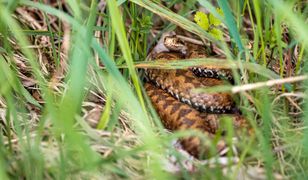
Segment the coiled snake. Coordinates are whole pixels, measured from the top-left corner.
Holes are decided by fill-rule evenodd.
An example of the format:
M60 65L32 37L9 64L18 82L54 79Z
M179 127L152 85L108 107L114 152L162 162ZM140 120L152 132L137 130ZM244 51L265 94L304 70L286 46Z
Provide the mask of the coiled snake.
M164 127L172 131L178 130L193 129L198 130L206 134L211 137L219 130L219 119L223 116L230 116L235 127L248 127L244 118L236 112L235 104L230 93L195 93L192 89L216 86L224 83L223 78L230 80L232 79L231 71L227 69L217 69L209 67L193 67L189 69L146 69L146 76L148 80L145 84L146 91L151 100L153 105L161 119ZM158 60L162 59L167 60L197 58L206 57L205 48L201 46L185 42L181 42L177 37L165 37L164 41L164 45L168 48L169 52L161 52L151 57L152 60ZM201 151L207 153L208 149L201 146L201 140L196 137L191 137L180 140L183 148L192 155L199 158ZM218 152L224 147L224 142L217 145Z

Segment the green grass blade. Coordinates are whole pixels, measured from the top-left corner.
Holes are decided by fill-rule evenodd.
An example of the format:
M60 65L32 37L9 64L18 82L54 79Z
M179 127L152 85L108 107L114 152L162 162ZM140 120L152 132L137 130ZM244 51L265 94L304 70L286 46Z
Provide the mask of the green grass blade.
M118 41L122 52L130 73L133 82L136 89L137 95L141 104L142 109L143 107L144 112L146 112L146 110L144 102L140 85L136 70L134 68L134 64L131 51L128 43L126 34L121 14L117 6L117 4L115 0L108 0L108 5L111 16L111 19L113 27L117 36Z
M228 1L222 0L218 0L218 3L222 10L223 10L226 24L230 33L231 37L233 37L235 42L236 43L240 53L243 53L245 50L241 41L241 38L237 27L232 13L231 12L230 8L227 2Z
M114 90L115 96L117 97L121 104L123 104L125 108L129 113L134 115L133 123L137 126L135 126L137 134L139 134L142 139L146 144L148 148L154 148L156 153L152 155L153 160L151 163L151 168L154 174L158 177L170 179L167 175L162 169L160 159L161 154L160 150L156 149L159 143L158 139L156 139L148 118L145 114L135 96L125 80L121 75L116 66L114 62L108 56L94 39L92 45L100 57L100 59L104 64L107 71L111 74L112 79L115 83Z
M164 18L188 31L197 35L201 37L209 40L219 45L220 43L218 40L211 35L205 31L198 25L187 19L171 11L165 7L161 5L157 4L152 1L146 0L131 0L131 2L135 3L142 7L143 7L156 14L163 18Z
M257 25L256 28L257 26L258 36L256 36L260 39L261 47L259 50L259 51L261 54L261 55L263 62L264 67L267 64L265 50L265 45L264 38L263 33L264 35L263 29L263 25L261 19L262 17L260 7L260 2L255 0L253 2L253 3L255 11L255 17L257 21Z
M307 48L308 43L308 39L307 32L308 27L307 22L306 24L304 18L302 15L298 14L296 14L287 2L279 0L270 0L272 1L268 1L272 4L274 11L274 12L277 16L281 16L285 18L286 21L298 35L298 40L303 41L306 47Z

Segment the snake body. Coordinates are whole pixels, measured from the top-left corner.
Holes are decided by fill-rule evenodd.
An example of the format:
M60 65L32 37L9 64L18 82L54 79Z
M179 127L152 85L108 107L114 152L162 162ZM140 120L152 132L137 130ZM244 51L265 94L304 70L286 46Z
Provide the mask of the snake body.
M185 43L175 36L169 36L171 37L166 36L164 40L164 45L170 50L176 52L180 52L185 55L184 56L185 59L192 59L203 58L207 57L205 47L198 45L190 43ZM221 79L225 79L229 81L233 81L232 72L230 69L225 69L216 67L204 66L202 67L192 67L191 70L196 76L200 77L204 77ZM226 59L221 59L224 60Z
M176 130L180 130L191 129L199 130L205 134L210 137L217 131L218 127L218 120L215 114L209 114L201 113L195 109L186 104L180 102L161 89L154 86L149 83L145 83L145 88L155 108L162 120L163 125L168 129L172 131ZM200 139L195 137L191 137L180 140L184 149L192 155L198 158L201 147L200 145L201 143ZM209 150L206 147L204 151ZM219 148L222 149L223 145Z
M192 129L199 130L211 138L218 131L220 122L219 119L227 113L235 127L247 127L247 124L244 118L238 114L232 114L235 104L230 93L197 93L192 90L198 88L210 87L223 84L225 82L221 78L222 76L228 79L232 79L231 72L228 70L214 69L210 67L194 67L196 68L184 69L174 69L170 70L160 69L146 69L146 76L148 81L145 85L145 89L161 119L164 126L168 129L172 131L188 129ZM167 41L176 44L169 47L165 40L166 47L174 52L164 52L156 54L151 58L154 60L158 60L162 59L167 60L171 60L187 58L199 58L205 56L205 50L202 46L188 45L183 46L178 40L179 39L167 39ZM208 147L202 147L200 139L196 137L189 137L181 140L181 143L184 149L192 155L199 158L200 153L203 152L208 153ZM216 146L218 151L224 147L224 142ZM196 75L202 76L198 78Z
M223 81L218 79L212 78L207 78L203 77L197 78L195 76L191 71L187 70L177 69L173 70L151 69L147 69L147 76L150 81L154 83L162 89L168 92L173 96L182 102L187 104L203 112L218 113L229 113L233 111L234 103L230 94L231 93L196 93L192 90L199 88L210 87L217 85L222 85ZM180 59L181 56L177 53L161 53L155 56L155 60L164 59L172 60L176 59Z

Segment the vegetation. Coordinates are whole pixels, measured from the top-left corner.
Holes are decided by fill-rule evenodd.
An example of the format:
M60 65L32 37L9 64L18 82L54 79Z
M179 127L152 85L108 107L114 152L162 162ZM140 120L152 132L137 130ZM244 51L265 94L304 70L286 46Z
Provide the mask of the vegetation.
M186 0L158 1L148 0L56 1L1 0L0 5L0 118L1 122L0 151L0 179L112 179L176 179L223 178L236 179L240 177L270 179L304 179L308 177L308 108L306 104L307 94L307 63L308 37L307 33L308 8L306 0L270 0L264 1L252 0L224 1ZM239 95L238 106L253 128L253 133L249 136L241 136L237 142L232 141L232 133L228 134L230 147L235 146L237 151L230 150L224 164L222 157L215 156L211 160L203 161L189 159L173 147L173 141L177 138L193 134L206 138L202 135L191 131L182 131L171 134L164 129L143 88L143 68L149 67L172 68L183 68L194 65L212 63L221 66L229 66L234 68L235 85L210 90L225 90L235 92ZM194 35L214 48L222 49L229 62L223 64L217 59L204 59L158 63L146 61L146 57L163 33L174 30L178 27ZM206 25L194 22L198 17L203 21L209 20ZM203 16L196 12L207 12Z

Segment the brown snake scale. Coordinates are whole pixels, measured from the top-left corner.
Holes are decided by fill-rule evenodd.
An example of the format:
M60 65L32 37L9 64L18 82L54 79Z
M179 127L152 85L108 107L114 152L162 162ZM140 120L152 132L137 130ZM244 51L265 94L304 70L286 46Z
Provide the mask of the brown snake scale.
M147 76L150 81L154 83L162 89L168 92L177 99L184 103L188 104L197 109L203 112L220 113L228 113L232 112L232 107L234 107L234 103L230 94L228 93L194 93L193 90L198 88L215 86L216 85L222 85L223 81L218 79L212 78L207 78L203 77L197 78L195 76L190 70L174 69L176 70L147 69ZM176 53L161 53L157 55L156 54L155 59L164 59L168 58L169 60L180 59L180 56Z
M229 116L232 120L233 124L235 128L248 126L245 120L240 114L232 114L235 104L230 93L196 93L192 89L210 87L225 84L221 77L232 80L231 71L226 69L216 69L204 67L195 67L188 70L184 69L146 69L146 76L149 82L145 83L146 91L151 100L153 105L161 119L164 126L171 131L179 130L192 129L198 130L204 133L209 137L213 137L219 128L220 120L221 116ZM180 42L177 38L171 37L166 37L164 44L171 52L162 52L152 56L152 60L173 60L187 58L196 58L205 57L205 48L199 45ZM201 146L201 142L199 138L195 137L189 137L181 140L181 144L185 150L195 157L199 157L201 152L207 153L209 148ZM217 148L218 152L224 147L224 143L218 143ZM223 113L230 113L224 115Z

